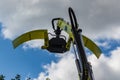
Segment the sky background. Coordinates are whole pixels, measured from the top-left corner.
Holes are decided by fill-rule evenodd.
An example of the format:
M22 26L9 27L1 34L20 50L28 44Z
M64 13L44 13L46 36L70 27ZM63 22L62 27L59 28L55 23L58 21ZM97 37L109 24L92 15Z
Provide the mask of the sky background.
M68 52L62 55L50 53L48 51L39 49L42 44L43 46L43 41L41 40L36 40L27 42L15 49L13 49L12 42L15 38L24 33L32 30L41 29L47 29L51 32L53 31L52 28L51 21L53 18L60 17L64 18L66 21L70 22L69 20L68 11L68 7L72 7L74 10L78 20L79 26L83 31L82 33L94 41L101 49L103 53L99 59L96 58L92 53L90 56L88 52L86 53L89 61L90 61L93 67L93 69L94 75L96 80L120 80L120 68L119 70L120 64L120 11L120 0L0 0L0 74L2 74L6 76L6 80L10 80L10 78L13 78L16 74L20 74L22 76L22 80L24 80L29 76L35 80L43 80L47 77L51 78L51 80L78 80L77 72L74 60L75 59L73 53L74 53L72 49Z

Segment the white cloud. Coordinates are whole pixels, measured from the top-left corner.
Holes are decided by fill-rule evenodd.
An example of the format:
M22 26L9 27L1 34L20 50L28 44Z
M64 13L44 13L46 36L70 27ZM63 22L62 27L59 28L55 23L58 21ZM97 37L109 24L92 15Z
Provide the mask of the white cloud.
M112 1L104 0L97 0L90 6L93 6L89 8L93 8L89 10L91 10L88 14L88 18L89 19L85 18L87 20L83 21L85 22L83 25L83 26L86 25L84 30L86 30L85 34L91 37L102 38L110 38L119 39L119 38L118 34L119 36L120 34L118 30L120 30L120 23L119 25L120 18L118 13L120 13L119 10L119 6L120 8L119 4L120 2L118 0L116 1L110 0ZM106 3L103 2L106 1ZM112 3L114 4L111 4Z
M3 25L1 30L2 34L3 37L9 39L13 40L14 39L20 35L24 33L32 30L41 29L49 29L50 32L52 28L51 22L52 18L65 16L64 14L66 10L66 8L64 11L63 7L67 6L64 0L51 0L53 1L45 0L22 0L18 1L14 0L11 1L7 0L3 0L5 1L0 0L1 3L0 4L1 13L0 14L0 22L2 22L2 26ZM35 46L37 42L34 41L34 44L33 41L30 42L26 43L26 45L22 47L27 48L35 48L39 47L42 45L38 46L38 44L37 43L37 47L35 47ZM5 6L6 5L8 6ZM43 42L42 43L43 45Z
M109 40L105 40L104 42L95 41L96 44L100 47L105 47L106 49L110 49L111 47L112 46L108 43L111 42Z
M0 8L2 13L0 13L0 22L2 22L4 26L3 27L2 32L5 38L7 38L12 39L21 34L27 31L29 31L35 29L47 29L51 28L51 22L52 18L62 16L64 16L63 12L66 10L62 10L64 6L66 6L64 2L64 0L56 0L58 1L54 0L53 1L45 0L23 0L19 1L13 0L14 1L4 0L4 1L0 1L1 2L0 4ZM59 3L61 5L56 5ZM5 6L6 5L8 6Z
M44 40L34 40L26 42L23 46L23 50L24 48L25 50L31 48L39 48L40 50L41 46L45 45L43 44L44 42Z
M63 56L58 63L52 62L50 63L52 64L44 65L44 70L45 68L46 72L42 72L40 73L38 78L34 80L46 80L47 76L48 77L52 80L77 80L78 78L77 72L76 68L73 54L66 54L65 56L64 54L64 58Z
M118 47L118 48L112 51L111 52L111 57L107 57L102 54L100 58L101 59L97 59L94 55L90 55L88 58L89 61L91 62L94 74L96 80L119 80L120 78L119 73L120 75L120 68L119 70L120 64L120 57L119 59L120 55L120 47ZM51 64L44 65L45 72L41 72L39 75L39 77L34 80L44 80L48 77L52 79L50 80L78 80L78 76L76 66L74 60L74 55L72 54L68 54L63 56L62 57L59 61L58 63L52 62L51 63Z
M119 70L120 62L119 64L120 58L119 59L120 56L120 47L118 47L118 48L112 51L111 52L111 57L105 57L103 54L98 61L93 55L89 57L89 59L91 62L93 66L93 69L96 80L119 80L120 78L119 73L120 75L120 68Z
M120 26L120 15L119 17L120 11L119 12L120 4L119 6L120 2L119 0L92 0L94 1L83 0L79 1L79 0L74 1L72 0L51 0L53 1L45 0L22 0L18 1L14 0L11 1L7 0L0 0L0 11L1 9L0 18L0 22L4 23L3 24L2 32L5 38L13 39L19 35L27 31L29 31L35 29L48 28L46 29L51 28L51 19L55 17L64 17L66 21L67 20L69 21L67 9L69 6L73 7L74 10L78 19L79 24L82 29L84 34L92 38L107 38L105 37L112 38L119 39L120 32L119 34Z

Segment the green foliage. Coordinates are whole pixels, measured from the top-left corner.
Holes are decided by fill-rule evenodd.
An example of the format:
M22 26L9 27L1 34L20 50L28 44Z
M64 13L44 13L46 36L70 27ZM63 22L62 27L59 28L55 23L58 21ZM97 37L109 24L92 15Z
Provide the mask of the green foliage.
M46 80L51 80L48 78L46 78Z
M27 78L26 80L31 80L31 78Z
M21 80L21 75L17 74L16 75L15 77L10 79L11 80ZM4 75L0 75L0 80L5 80L5 76ZM26 79L24 80L33 80L29 77Z
M6 77L4 75L0 75L0 80L6 80L4 78Z
M14 79L10 79L13 80L20 80L21 76L18 74L17 74Z

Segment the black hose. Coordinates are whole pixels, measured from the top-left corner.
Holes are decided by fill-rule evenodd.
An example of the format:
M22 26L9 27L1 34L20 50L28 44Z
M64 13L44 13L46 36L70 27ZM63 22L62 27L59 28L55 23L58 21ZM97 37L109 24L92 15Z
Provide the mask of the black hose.
M77 30L78 26L78 25L76 17L72 8L70 6L69 9L69 15L71 23L71 26L74 26Z
M82 64L83 71L82 69L83 73L82 71L82 78L80 79L84 80L87 80L88 78L88 70L87 66L88 68L87 64L87 60L84 48L82 41L82 38L80 33L78 33L78 26L76 17L72 8L70 7L68 12L69 12L70 21L71 21L72 30L74 37L76 45L78 52L79 59L81 60ZM82 31L82 30L81 29L81 31Z
M56 29L55 28L54 21L62 19L63 18L53 18L52 21L52 26L55 31Z

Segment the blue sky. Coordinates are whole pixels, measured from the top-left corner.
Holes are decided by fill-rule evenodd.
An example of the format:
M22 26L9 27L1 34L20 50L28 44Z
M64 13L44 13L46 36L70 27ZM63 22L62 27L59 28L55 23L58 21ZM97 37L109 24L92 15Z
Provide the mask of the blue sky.
M92 64L95 77L96 80L119 80L120 68L119 70L120 65L119 60L120 62L120 36L120 9L120 1L118 0L91 0L93 1L85 0L50 0L52 1L46 0L0 0L0 64L0 74L4 74L6 76L6 80L8 80L13 77L17 74L21 74L23 80L28 76L32 77L35 80L45 80L46 77L50 77L53 80L78 80L77 72L76 67L74 61L74 57L72 49L68 52L62 55L54 54L49 52L45 50L41 50L40 47L43 43L43 41L31 41L19 46L18 48L14 49L13 50L12 42L15 38L24 33L32 30L39 29L47 29L50 31L48 32L53 32L51 22L52 18L58 17L62 17L63 18L67 21L69 22L69 19L67 10L70 5L74 10L76 14L80 28L82 28L83 32L82 33L94 41L101 49L103 53L100 58L101 59L96 59L96 58L93 54L89 55L88 54L88 59L91 63Z
M24 77L28 75L29 74L33 77L37 77L37 75L42 69L42 67L41 66L45 64L47 61L48 63L52 60L55 60L51 58L54 58L54 56L49 54L47 53L49 52L38 50L39 49L33 50L30 49L25 51L23 49L19 48L15 50L13 48L10 40L8 40L0 39L1 46L0 53L1 51L0 61L1 65L0 66L0 73L6 75L6 77L12 76L15 77L12 75L16 75L18 73L24 76Z
M9 77L13 78L16 74L22 74L20 75L24 78L28 76L30 76L34 78L36 78L41 71L45 71L44 70L42 66L51 62L52 61L58 62L57 61L59 60L51 53L50 53L47 51L39 49L34 49L22 50L24 49L20 46L19 48L15 49L14 50L12 44L11 40L7 40L0 38L0 43L1 45L0 54L1 52L0 57L0 64L1 62L0 69L0 74L4 74L6 76L6 80L7 79L11 78Z

